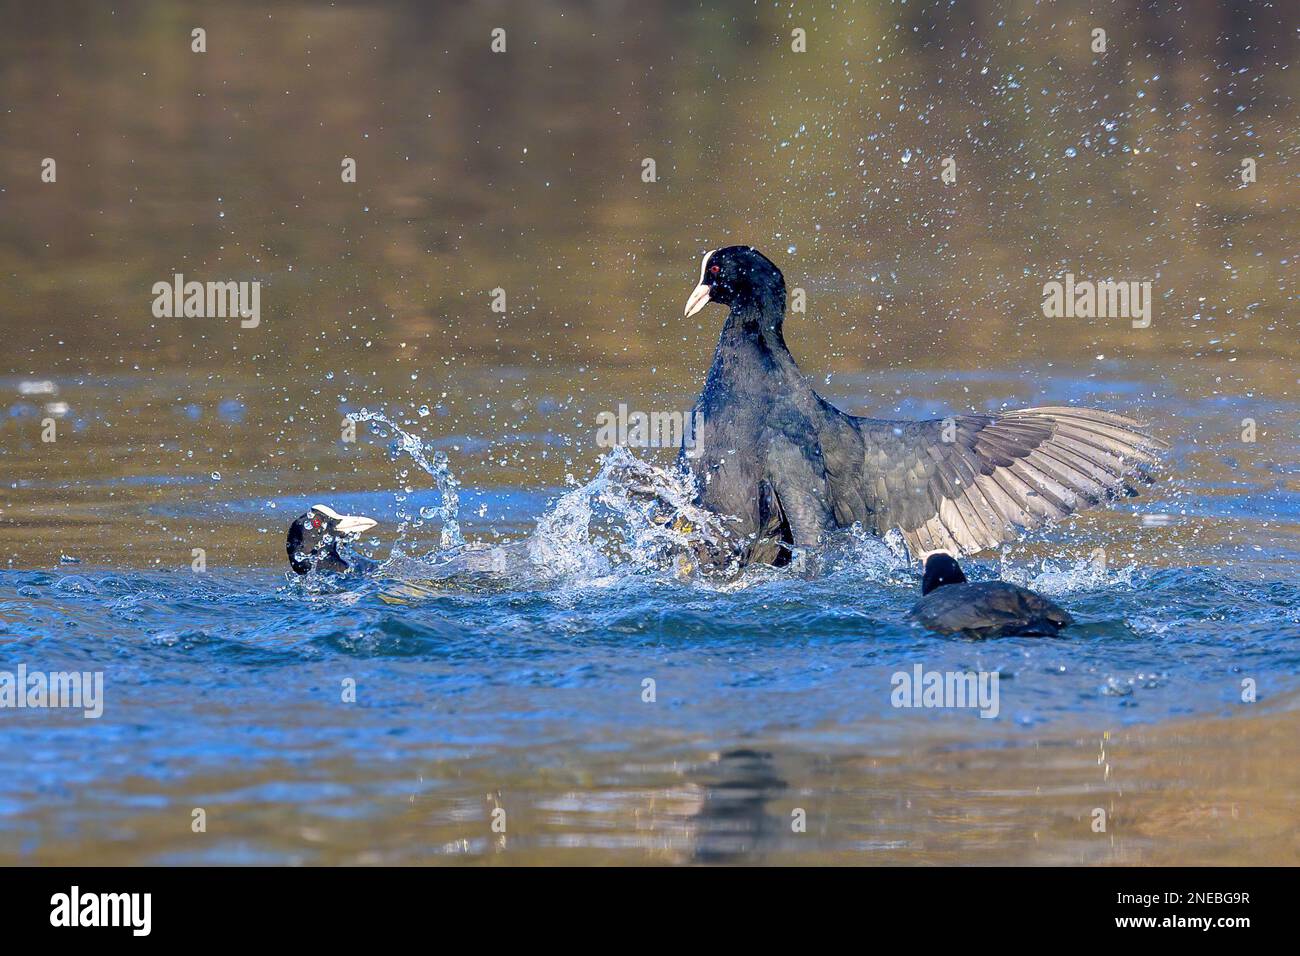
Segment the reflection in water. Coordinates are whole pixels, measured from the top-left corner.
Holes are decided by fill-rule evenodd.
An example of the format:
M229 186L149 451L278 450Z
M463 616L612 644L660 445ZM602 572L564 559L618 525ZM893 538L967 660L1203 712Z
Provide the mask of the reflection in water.
M768 805L783 795L788 784L776 774L772 753L748 749L724 751L713 765L702 769L700 782L705 794L698 813L694 816L695 836L694 860L701 863L761 862L769 849L781 842L789 831L789 823L772 814Z
M687 741L657 740L635 762L598 749L579 755L569 749L499 747L491 757L465 755L436 759L394 737L383 759L340 756L209 770L177 762L162 776L131 775L106 788L88 787L74 806L65 794L94 777L71 767L36 800L37 784L28 777L29 798L0 800L0 864L294 863L319 865L511 863L585 865L715 863L918 865L1297 865L1300 855L1293 800L1300 783L1300 740L1295 709L1110 733L1099 763L1101 734L1042 734L1031 742L995 747L971 738L905 734L891 745L847 748L827 734L769 740L722 756L700 752ZM206 806L211 824L205 836L190 832L190 811ZM807 833L790 831L790 811L800 805L809 812ZM494 833L492 811L500 806L508 812L508 833ZM1106 832L1093 828L1098 808L1106 812Z

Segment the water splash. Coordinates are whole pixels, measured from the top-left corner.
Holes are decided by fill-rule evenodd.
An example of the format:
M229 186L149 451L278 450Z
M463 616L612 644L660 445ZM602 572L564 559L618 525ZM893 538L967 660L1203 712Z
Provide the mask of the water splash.
M723 519L695 505L696 491L692 478L685 472L663 469L641 460L621 446L602 457L596 476L564 493L543 512L532 535L517 545L494 547L478 542L467 543L459 523L459 482L452 474L446 454L431 449L383 413L363 408L350 416L354 421L371 423L376 438L391 438L387 449L394 462L408 458L433 479L441 504L411 513L404 504L412 491L405 468L399 472L397 540L382 570L386 577L451 586L462 573L467 580L488 573L516 580L535 579L587 585L612 575L667 573L679 579L704 575L735 575L735 545ZM441 522L439 548L424 555L408 554L407 540L427 521Z
M398 541L394 546L394 555L401 553L399 548L408 530L418 530L427 521L437 521L441 524L439 551L448 552L464 547L465 541L459 523L459 482L452 474L447 456L442 451L428 451L420 437L410 434L383 414L363 408L349 416L355 421L377 423L381 427L372 429L379 438L387 438L382 429L389 429L394 437L387 447L392 461L399 461L403 455L407 456L432 478L441 498L440 505L420 508L417 514L411 515L405 507L406 496L414 490L406 483L407 473L404 469L399 474L403 490L394 494L398 505Z
M1005 552L999 556L1000 578L1043 593L1055 596L1084 591L1101 591L1133 587L1137 566L1131 563L1123 566L1108 566L1104 559L1095 554L1074 559L1064 558L1051 558L1028 564L1013 563Z
M393 461L409 458L431 477L441 496L440 504L411 514L403 505L411 491L406 469L400 471L398 538L383 569L384 576L406 581L437 582L443 588L480 579L485 574L535 586L546 582L564 587L599 586L627 576L647 576L694 583L713 590L735 591L769 579L772 569L740 566L741 541L730 526L733 521L697 506L697 489L690 473L674 467L664 469L641 459L625 447L617 446L600 459L596 475L581 484L569 476L571 488L554 500L541 515L532 534L518 544L495 547L465 540L458 519L459 483L450 470L446 454L426 448L425 443L380 412L363 409L350 416L357 422L370 422L377 438L391 438L388 448ZM907 571L900 541L884 541L859 529L844 534L822 554L805 555L800 550L782 575L850 567L874 580L891 581ZM441 522L439 548L424 555L407 554L408 534L428 521Z
M896 529L892 529L882 536L865 529L860 522L830 534L819 558L820 568L825 575L840 575L859 579L878 584L913 586L916 576L902 534Z
M806 553L799 548L788 568L740 567L741 544L727 519L699 507L694 479L684 470L654 466L620 445L601 458L596 474L583 484L569 477L570 488L553 501L539 518L532 534L522 541L501 546L466 541L459 523L459 481L452 475L446 453L432 450L381 412L363 409L350 416L357 422L370 422L377 437L391 439L387 448L393 461L409 458L432 478L441 502L412 514L404 505L412 489L406 468L399 472L397 539L381 573L387 579L437 585L439 590L479 587L486 577L512 586L578 588L607 585L630 576L661 577L724 592L742 590L775 577L846 576L883 585L912 586L915 575L899 532L891 531L882 538L856 525L831 536L820 549ZM1107 569L1090 559L1073 564L1050 560L1025 566L1010 562L1005 551L999 557L1000 577L1050 594L1131 586L1134 567ZM424 554L407 553L408 536L429 521L440 522L439 548Z
M732 551L731 538L724 519L695 505L696 491L692 478L685 471L663 469L641 460L621 445L606 454L595 477L560 496L541 518L527 545L531 561L553 574L590 581L620 571L638 573L669 571L681 578L699 573L732 573L735 569L733 561L701 569L701 553L715 557Z

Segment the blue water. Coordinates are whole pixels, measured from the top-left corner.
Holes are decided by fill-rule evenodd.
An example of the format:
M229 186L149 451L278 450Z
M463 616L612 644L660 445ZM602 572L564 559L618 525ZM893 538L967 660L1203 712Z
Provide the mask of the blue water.
M379 578L315 592L274 572L227 576L184 572L32 571L0 573L0 640L6 661L51 670L104 670L106 718L87 722L90 745L118 746L124 738L213 760L284 757L298 747L313 752L334 735L336 745L379 747L390 734L416 734L432 751L498 742L627 737L663 729L741 737L775 728L850 727L855 734L900 716L890 703L890 675L918 663L935 670L997 670L1002 682L1001 730L1074 718L1120 723L1205 712L1229 712L1240 703L1242 677L1255 679L1261 700L1300 686L1300 586L1204 568L1097 570L1089 564L1021 576L1071 610L1080 624L1061 639L1010 638L982 643L940 638L915 628L904 615L916 598L916 579L882 548L812 580L786 573L729 593L653 575L615 574L577 586L564 581L526 591L491 581L442 585L444 593L413 597L400 582ZM194 722L194 704L217 700L247 716L247 729L212 740ZM49 724L8 724L7 739L40 750ZM276 729L272 714L297 706L336 716ZM358 683L357 708L338 706L340 680ZM970 562L972 578L995 576L997 563ZM655 707L640 700L645 678L656 681Z
M374 515L382 526L355 547L385 564L373 577L296 576L283 569L145 571L68 565L53 569L0 571L0 667L104 672L105 716L93 721L63 710L6 712L0 833L19 857L50 842L49 826L73 827L167 804L170 784L196 790L204 806L244 800L346 816L370 812L351 787L373 776L371 790L398 786L374 767L405 772L421 760L454 761L526 749L559 749L568 765L615 752L634 760L657 740L693 741L718 749L791 732L848 748L889 748L921 722L993 743L1055 729L1113 727L1195 716L1244 714L1243 680L1266 706L1300 690L1300 592L1291 537L1276 530L1297 517L1296 497L1282 482L1244 487L1204 466L1196 482L1169 480L1144 497L1113 506L1101 525L1062 529L965 565L972 579L1007 578L1048 593L1080 622L1058 639L949 640L920 630L905 617L918 595L918 576L894 543L851 533L794 567L705 580L682 565L682 540L653 522L627 488L639 481L658 482L661 496L681 493L662 473L619 450L590 481L559 489L463 489L433 447L392 431L384 433L396 466L427 477L413 491L336 494L328 502L340 510ZM919 665L928 670L997 672L1001 713L988 721L972 710L916 711L891 705L892 675ZM264 528L273 544L303 501L233 499L157 506L153 514L211 515ZM284 855L242 842L209 857L182 854L173 859L270 863ZM41 812L82 806L91 794L104 803L50 823ZM1207 452L1182 445L1171 456L1184 463ZM205 774L226 782L205 792Z

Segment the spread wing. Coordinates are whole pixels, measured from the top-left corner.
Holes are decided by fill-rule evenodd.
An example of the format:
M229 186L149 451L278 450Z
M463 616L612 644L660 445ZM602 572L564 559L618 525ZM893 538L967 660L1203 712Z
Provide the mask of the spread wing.
M863 495L874 514L877 533L899 527L914 556L941 549L959 556L989 548L1015 537L1017 529L1034 529L1104 500L1133 491L1132 480L1142 478L1166 444L1143 433L1136 422L1121 416L1095 410L1067 407L1035 407L995 416L961 416L945 420L906 422L854 419L864 443Z

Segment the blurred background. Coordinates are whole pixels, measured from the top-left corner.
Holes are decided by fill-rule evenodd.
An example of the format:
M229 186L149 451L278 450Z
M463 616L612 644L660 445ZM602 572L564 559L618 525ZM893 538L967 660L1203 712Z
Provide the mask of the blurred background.
M786 325L789 346L821 392L856 413L926 415L1086 397L1070 382L1101 382L1103 404L1190 439L1235 440L1243 413L1257 411L1264 443L1225 465L1220 455L1186 461L1212 484L1232 485L1257 466L1265 489L1296 491L1291 427L1299 345L1295 313L1298 8L1250 0L1167 2L655 3L592 0L572 3L4 3L0 45L0 455L0 556L14 566L48 566L65 555L101 565L185 565L196 534L216 564L276 564L288 509L343 491L394 489L394 468L368 440L340 442L342 415L359 407L382 408L443 449L466 488L553 489L596 468L595 415L618 408L686 411L699 390L724 314L716 308L682 319L703 252L727 243L751 243L775 259L809 304ZM1149 330L1115 319L1044 319L1041 286L1064 275L1152 281L1156 308ZM259 280L261 327L221 319L153 318L151 286L178 273L195 280ZM1215 411L1193 425L1168 410L1194 400ZM513 533L523 519L485 516L484 535ZM59 440L42 443L42 419L58 418ZM357 160L357 183L341 182L342 158ZM57 159L57 182L41 182L42 158ZM1257 159L1257 182L1241 183L1242 159ZM492 312L490 289L506 289L507 312ZM207 53L191 52L192 28L206 30ZM939 179L946 156L957 162L956 184ZM506 53L489 50L496 27L506 30ZM1093 29L1106 30L1107 53L1093 53ZM807 53L792 51L793 29L806 30ZM642 182L643 159L655 159L657 182Z

